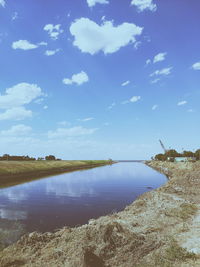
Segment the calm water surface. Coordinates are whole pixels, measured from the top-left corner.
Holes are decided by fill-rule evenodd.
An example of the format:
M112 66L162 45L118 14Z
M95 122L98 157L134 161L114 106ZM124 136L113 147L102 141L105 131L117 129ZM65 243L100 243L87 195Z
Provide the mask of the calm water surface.
M137 198L140 194L158 187L166 182L166 177L148 167L141 163L119 163L110 166L106 166L97 168L58 175L3 189L0 190L0 225L12 225L15 223L23 225L26 231L51 231L66 226L75 226L87 223L89 219L94 218L114 212L122 210L127 205Z

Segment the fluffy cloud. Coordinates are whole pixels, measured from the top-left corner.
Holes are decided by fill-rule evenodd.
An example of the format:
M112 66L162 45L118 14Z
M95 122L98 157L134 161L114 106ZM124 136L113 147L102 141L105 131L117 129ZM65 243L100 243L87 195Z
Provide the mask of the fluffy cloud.
M19 40L12 43L12 48L16 50L17 49L26 50L30 50L38 48L40 46L47 46L47 43L45 42L41 42L37 44L33 44L26 40Z
M179 106L181 106L187 104L187 101L181 101L176 104Z
M152 108L152 110L156 110L158 107L158 105L154 105Z
M168 67L170 68L166 68L159 70L157 70L151 74L150 73L150 77L161 75L164 75L165 76L170 74L172 69L172 67Z
M130 102L134 103L135 102L139 101L141 98L141 96L133 96L130 100Z
M86 73L83 71L80 72L80 73L72 75L71 79L67 78L65 78L63 79L63 83L67 85L71 85L75 83L75 84L80 85L84 83L89 81L89 77L88 77L87 73Z
M149 10L153 12L156 11L157 7L157 5L153 3L153 0L132 0L131 5L136 6L139 12L143 12L145 10Z
M125 46L131 43L136 43L136 36L141 35L143 30L143 28L136 25L132 23L124 23L118 26L114 26L112 21L103 21L101 25L99 25L93 21L87 18L80 18L71 24L70 29L70 33L75 37L73 44L80 49L83 53L89 53L93 55L101 51L102 51L106 54L117 52L120 48Z
M54 50L46 50L45 53L46 56L52 56L59 52L60 50L61 49L58 49Z
M92 7L96 5L97 3L102 4L109 4L109 1L107 0L87 0L87 3L89 7Z
M193 69L196 70L200 70L200 62L196 62L198 63L194 63L192 66Z
M97 131L97 128L85 128L81 126L75 126L77 127L67 128L59 128L54 131L49 131L48 134L48 138L52 139L54 138L71 137L75 137L79 136L90 135Z
M0 0L0 6L5 7L5 0Z
M54 40L58 39L59 35L64 32L63 31L61 28L61 25L59 24L55 25L51 24L46 24L48 25L45 25L43 29L46 31L47 31L47 32L52 40Z
M146 65L149 65L151 62L151 60L149 59L146 60Z
M126 86L131 83L129 82L131 81L127 81L123 83L122 82L121 86Z
M29 41L25 40L19 40L12 43L12 48L15 49L29 50L38 48L38 45L30 43Z
M32 130L33 129L29 126L27 126L23 124L17 124L19 125L15 125L10 128L11 129L1 131L0 134L0 135L5 136L24 136L28 134L30 134L30 133Z
M155 56L153 60L153 63L158 63L156 62L164 61L167 54L166 52L164 53L160 53Z
M24 120L24 119L32 117L32 111L30 110L28 110L23 107L15 107L13 108L7 109L5 112L1 113L0 114L0 120Z
M38 97L43 95L41 88L39 87L35 84L24 83L20 83L10 88L7 88L4 95L0 95L0 109L5 109L22 106L23 105L28 104L32 101Z
M12 87L5 90L5 94L1 95L0 96L0 109L4 109L4 112L0 113L0 120L20 120L31 117L32 115L32 111L25 108L24 105L31 103L34 100L43 95L44 95L41 89L41 88L34 84L24 83L20 83Z

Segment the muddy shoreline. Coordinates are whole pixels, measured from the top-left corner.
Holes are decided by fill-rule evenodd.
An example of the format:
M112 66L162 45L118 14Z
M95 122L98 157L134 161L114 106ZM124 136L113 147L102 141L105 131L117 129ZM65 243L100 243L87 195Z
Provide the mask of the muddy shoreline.
M200 266L200 201L199 197L200 191L200 163L173 163L149 161L147 165L167 175L169 179L167 183L158 189L145 193L130 205L120 212L105 216L95 220L90 220L88 224L75 228L64 228L54 233L48 233L40 234L35 232L24 236L16 243L0 252L0 264L2 267L11 266L45 266L48 262L48 266L87 267L131 267L136 266L140 267L145 266L151 267L158 266L164 267L177 266Z

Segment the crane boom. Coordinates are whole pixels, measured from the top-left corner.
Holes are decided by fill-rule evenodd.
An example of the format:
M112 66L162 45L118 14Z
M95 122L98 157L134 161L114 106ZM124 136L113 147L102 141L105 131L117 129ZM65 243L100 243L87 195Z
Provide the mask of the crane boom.
M166 154L167 150L161 140L159 140L160 143L162 148L163 148L164 151Z

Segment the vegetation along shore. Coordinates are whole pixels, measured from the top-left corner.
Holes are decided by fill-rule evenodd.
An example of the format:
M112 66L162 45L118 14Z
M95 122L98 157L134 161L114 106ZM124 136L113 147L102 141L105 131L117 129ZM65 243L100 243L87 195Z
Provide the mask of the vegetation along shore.
M30 181L42 177L61 173L65 172L78 170L101 166L112 163L112 160L84 160L80 161L76 160L77 161L57 160L0 160L0 188L18 184Z
M54 233L47 233L41 234L35 232L24 236L16 243L6 248L0 252L0 264L2 267L9 266L44 266L48 261L48 266L87 267L119 266L120 267L147 266L151 267L158 266L165 267L176 266L200 266L200 234L199 230L200 224L200 162L182 162L176 163L172 162L150 161L145 163L155 169L167 175L169 179L167 183L158 189L148 192L142 195L135 201L121 212L102 217L95 220L90 220L88 224L75 228L64 228Z

